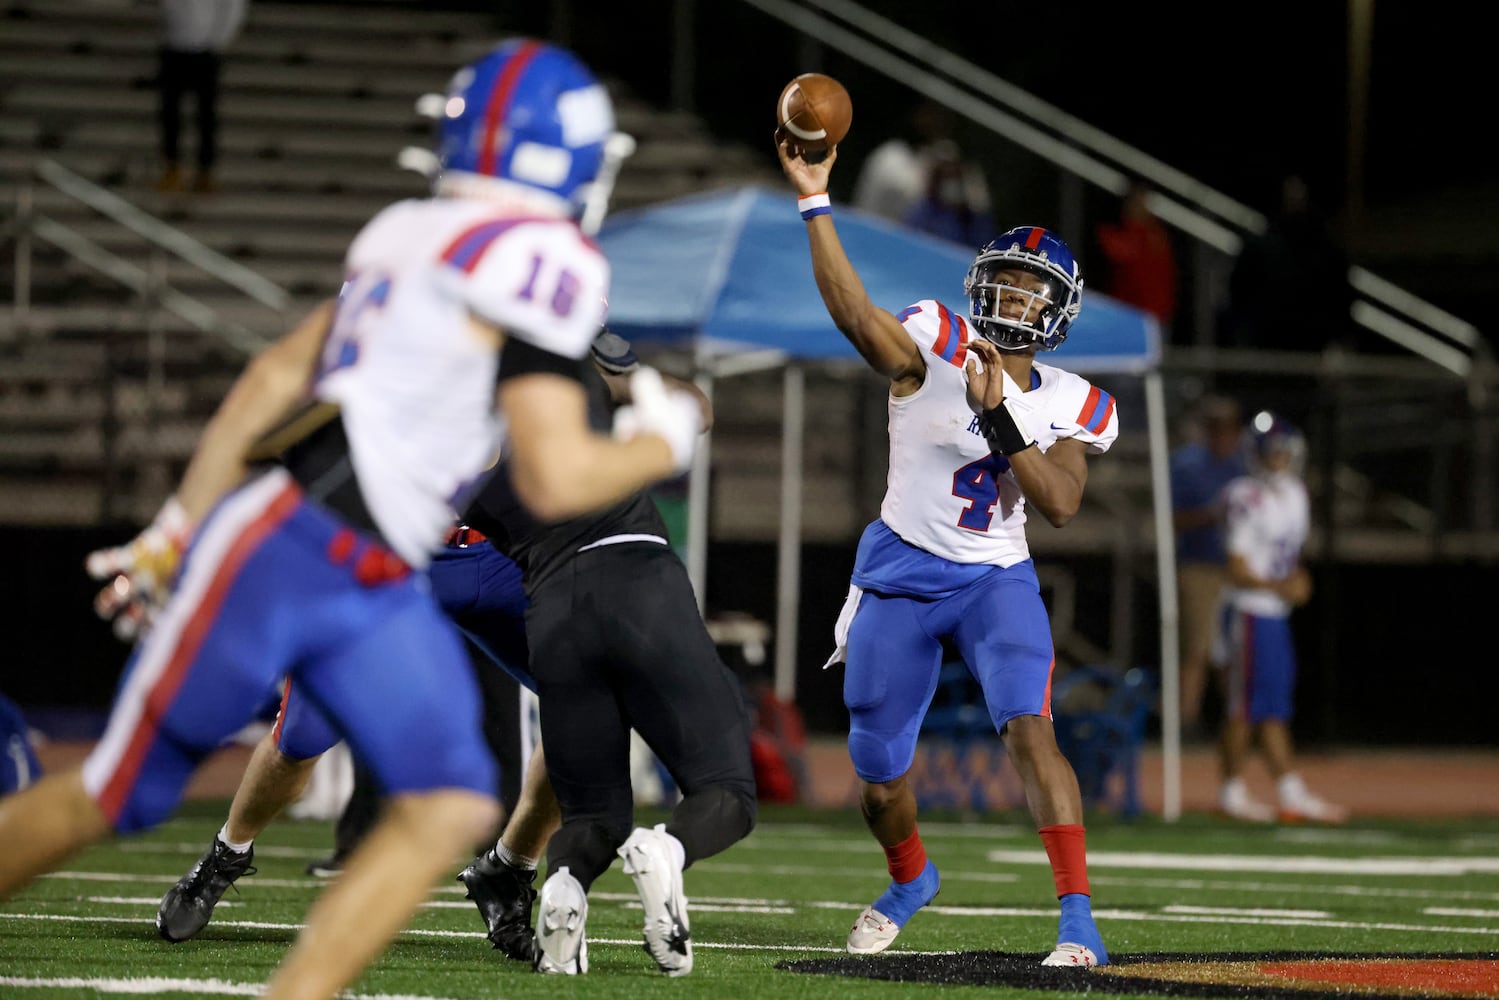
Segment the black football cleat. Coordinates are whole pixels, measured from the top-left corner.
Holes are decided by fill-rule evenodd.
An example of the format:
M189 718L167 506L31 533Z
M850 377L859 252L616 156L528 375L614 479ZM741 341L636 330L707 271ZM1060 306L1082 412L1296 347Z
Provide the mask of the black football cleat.
M466 886L467 898L474 901L487 927L487 937L493 947L513 960L533 962L535 953L535 939L532 924L532 907L537 895L534 884L537 871L517 868L501 861L493 848L476 857L456 878Z
M253 864L253 847L243 853L233 852L216 836L210 847L191 870L178 881L163 897L156 919L156 926L161 937L170 942L177 943L191 939L209 923L213 910L225 892L239 877L257 873Z

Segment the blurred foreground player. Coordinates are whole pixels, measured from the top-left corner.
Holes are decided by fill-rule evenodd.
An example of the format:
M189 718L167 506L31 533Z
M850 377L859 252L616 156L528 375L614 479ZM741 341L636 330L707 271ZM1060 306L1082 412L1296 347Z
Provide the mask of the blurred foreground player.
M512 39L456 74L441 127L436 197L390 205L361 230L347 253L345 290L251 362L206 427L179 488L152 524L130 545L91 556L91 571L113 577L99 608L149 627L130 660L103 739L83 764L0 801L0 899L109 834L147 829L171 815L195 766L251 718L272 683L286 674L301 683L391 795L389 807L336 884L316 901L297 940L266 986L269 998L330 998L355 978L406 922L451 858L497 822L493 761L481 738L473 681L457 635L417 573L510 433L517 490L543 516L565 518L613 501L686 466L696 438L697 407L664 389L636 407L641 433L619 442L589 430L584 389L568 372L585 353L601 321L609 265L574 222L601 168L614 117L605 89L570 53L533 41Z

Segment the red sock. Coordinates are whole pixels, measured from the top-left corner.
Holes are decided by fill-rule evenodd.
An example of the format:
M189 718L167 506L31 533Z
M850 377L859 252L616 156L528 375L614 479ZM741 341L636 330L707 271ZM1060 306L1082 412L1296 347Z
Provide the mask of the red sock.
M1038 830L1051 864L1058 897L1074 893L1090 895L1086 861L1085 828L1079 824L1065 824L1045 827Z
M906 883L915 880L927 865L927 855L918 832L913 829L913 833L899 844L883 848L887 858L887 868L896 883Z

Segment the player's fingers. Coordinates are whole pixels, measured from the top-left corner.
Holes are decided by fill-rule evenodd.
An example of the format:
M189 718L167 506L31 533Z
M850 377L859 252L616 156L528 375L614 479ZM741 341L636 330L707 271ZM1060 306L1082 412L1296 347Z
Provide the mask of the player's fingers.
M114 578L96 594L94 601L94 610L99 617L107 620L115 617L130 601L133 589L131 582L127 576L121 574Z
M114 618L113 625L113 633L122 641L131 642L138 636L141 630L143 612L141 610L139 605L131 605L122 613Z
M85 561L85 569L92 578L100 580L108 579L128 568L129 562L128 549L118 547L98 550L89 553Z

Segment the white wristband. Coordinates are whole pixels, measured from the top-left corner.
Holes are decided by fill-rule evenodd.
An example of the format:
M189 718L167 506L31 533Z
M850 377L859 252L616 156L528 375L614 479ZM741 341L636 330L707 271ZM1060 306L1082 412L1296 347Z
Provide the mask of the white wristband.
M809 220L820 215L829 215L831 211L829 195L824 191L802 196L798 198L798 208L803 220Z

